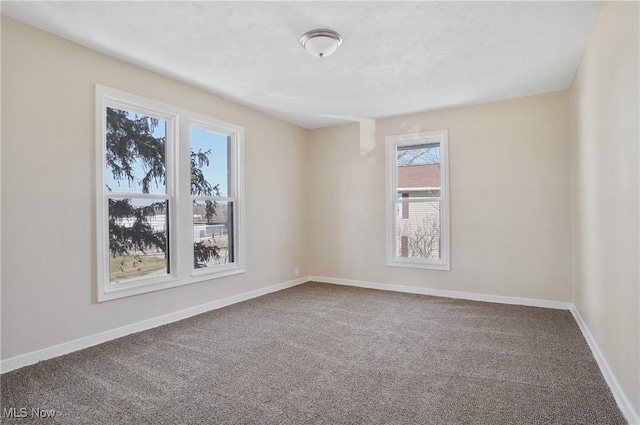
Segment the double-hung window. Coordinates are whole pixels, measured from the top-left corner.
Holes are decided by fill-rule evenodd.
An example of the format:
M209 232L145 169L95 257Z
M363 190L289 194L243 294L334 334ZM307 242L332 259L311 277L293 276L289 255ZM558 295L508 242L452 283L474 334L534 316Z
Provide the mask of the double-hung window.
M235 268L236 258L240 247L236 247L236 206L238 202L237 172L237 133L206 119L193 121L190 131L191 149L191 172L190 176L193 223L193 275L205 275L211 273L211 268L217 268L222 270Z
M387 183L387 262L388 266L410 267L443 270L450 270L448 156L448 134L446 130L419 133L390 136L386 137Z
M243 128L176 107L102 86L96 86L97 244L97 268L98 302L244 272L244 242L242 164Z

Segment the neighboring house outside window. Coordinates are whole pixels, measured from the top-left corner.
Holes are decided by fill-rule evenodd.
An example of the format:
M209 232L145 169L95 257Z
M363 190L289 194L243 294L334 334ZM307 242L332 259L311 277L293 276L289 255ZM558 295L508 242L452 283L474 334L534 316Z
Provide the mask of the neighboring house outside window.
M405 219L409 218L409 204L408 202L404 202L400 204L401 206L400 211L401 209L401 215L399 218ZM403 192L405 193L401 193L401 197L404 199L408 199L410 195L408 192ZM406 186L401 186L404 187Z
M98 85L96 89L97 238L98 302L244 272L244 227L242 209L242 168L243 128L199 115L183 109Z
M387 225L388 237L388 265L395 266L429 268L444 270L449 270L447 167L448 155L446 130L387 137L387 162L388 166L387 185L387 196L389 208L398 212L389 216Z

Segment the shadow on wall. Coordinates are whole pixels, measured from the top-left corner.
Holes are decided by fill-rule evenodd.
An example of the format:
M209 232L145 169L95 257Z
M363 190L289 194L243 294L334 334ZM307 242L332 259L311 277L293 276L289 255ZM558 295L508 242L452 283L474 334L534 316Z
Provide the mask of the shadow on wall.
M415 124L411 125L408 121L403 121L400 126L403 130L402 133L405 134L419 133L423 130L422 129L420 124Z

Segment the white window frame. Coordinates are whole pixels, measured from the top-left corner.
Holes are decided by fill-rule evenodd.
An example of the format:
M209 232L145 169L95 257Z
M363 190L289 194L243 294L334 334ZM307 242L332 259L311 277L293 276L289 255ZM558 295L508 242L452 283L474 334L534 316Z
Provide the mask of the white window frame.
M96 205L97 301L101 302L233 275L245 272L244 170L244 127L194 113L185 109L155 101L147 98L96 84ZM191 174L190 152L191 148L191 126L210 129L230 136L232 140L231 159L232 168L231 173L234 208L234 263L207 268L193 270L193 212L190 182ZM170 273L164 276L144 277L121 283L112 283L109 276L108 219L108 197L125 197L135 198L169 199L169 231ZM147 194L111 192L106 191L106 107L122 109L161 119L167 121L166 144L166 194Z
M228 196L197 196L190 193L190 167L187 167L189 173L183 177L189 182L189 191L190 199L188 216L190 221L191 230L189 239L192 249L193 245L193 217L192 200L211 200L233 202L233 233L234 262L207 268L193 269L193 260L191 256L190 272L193 277L221 277L236 274L238 269L244 271L245 246L244 241L244 225L238 227L237 220L244 222L243 203L244 184L242 179L243 173L238 171L242 169L243 159L242 139L244 131L241 127L208 117L194 114L191 118L188 129L190 142L191 128L195 127L228 136L231 140L230 149L228 153L230 157L228 175ZM191 143L189 143L183 155L190 155L191 149Z
M449 165L448 130L437 130L424 132L407 134L386 136L385 140L386 148L386 207L387 250L387 266L450 271L450 242ZM438 143L440 147L440 165L441 197L432 199L440 202L440 250L441 258L437 259L415 258L397 257L397 239L398 205L403 202L397 198L397 191L402 189L397 186L397 147L402 147ZM424 198L413 199L409 198L406 202L425 202Z

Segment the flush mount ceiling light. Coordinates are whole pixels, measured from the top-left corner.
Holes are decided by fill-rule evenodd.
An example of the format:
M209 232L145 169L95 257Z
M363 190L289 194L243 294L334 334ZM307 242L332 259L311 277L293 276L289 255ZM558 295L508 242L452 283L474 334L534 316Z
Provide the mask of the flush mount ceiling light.
M335 52L342 42L342 37L336 31L325 29L315 29L317 30L312 30L305 33L300 37L300 43L311 55L322 58L330 55Z

